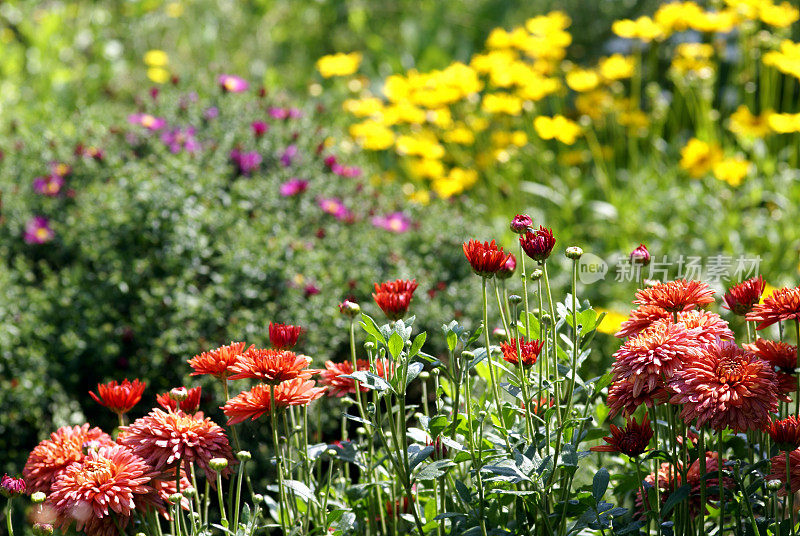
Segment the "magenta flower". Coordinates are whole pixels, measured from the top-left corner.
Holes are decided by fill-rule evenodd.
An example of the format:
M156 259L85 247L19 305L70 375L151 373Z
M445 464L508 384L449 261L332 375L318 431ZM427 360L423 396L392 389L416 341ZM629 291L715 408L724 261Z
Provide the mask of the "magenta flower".
M395 212L390 214L382 216L376 216L371 219L371 223L376 227L384 229L391 232L400 233L406 232L410 226L410 220L403 212Z
M297 195L306 191L308 186L308 181L303 180L296 178L291 178L286 182L281 185L279 191L281 196L287 197Z
M326 157L325 156L324 162L325 166L332 170L333 166L337 164L337 160L335 156L334 155L330 155Z
M262 162L262 158L260 154L256 152L246 152L242 153L237 148L231 151L230 156L231 160L237 165L238 172L243 175L249 175L260 166Z
M65 163L59 162L51 162L49 165L51 174L56 175L61 177L65 177L70 174L72 170L71 166Z
M331 171L335 174L339 176L349 178L353 178L357 177L361 175L361 169L356 166L344 166L337 163L331 166Z
M149 114L142 114L138 113L129 115L128 118L129 123L142 126L152 131L158 131L166 125L166 120Z
M237 93L247 90L249 86L248 82L242 78L234 75L223 74L218 77L218 82L224 92Z
M203 115L206 120L211 120L219 116L219 111L217 107L212 106L208 108L204 111Z
M288 146L281 156L280 159L281 164L285 167L289 167L292 163L294 159L298 152L298 149L296 145L293 144Z
M50 226L49 221L46 217L40 216L33 216L26 224L24 238L25 242L32 244L43 244L52 240L55 236L54 232Z
M307 284L304 289L304 293L305 297L309 297L320 293L320 289L315 285L313 284Z
M318 204L323 211L333 216L338 220L343 221L347 221L352 219L352 214L344 205L340 199L336 198L321 198Z
M268 112L271 118L280 120L295 119L302 117L302 113L298 108L293 108L271 107Z
M250 125L256 138L263 136L269 129L269 125L262 121L255 121Z
M179 128L169 129L162 133L161 138L162 141L174 155L184 150L189 153L197 152L200 148L200 144L195 137L195 128L190 126L184 129Z
M33 184L34 189L37 193L52 197L53 197L59 194L65 182L63 177L58 175L50 175L46 177L38 177L34 179Z

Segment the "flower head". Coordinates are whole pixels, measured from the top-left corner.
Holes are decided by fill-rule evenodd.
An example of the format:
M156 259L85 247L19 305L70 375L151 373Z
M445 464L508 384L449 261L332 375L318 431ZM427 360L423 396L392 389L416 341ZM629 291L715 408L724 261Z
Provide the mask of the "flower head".
M234 460L228 439L223 429L200 412L190 415L180 411L166 411L156 408L147 415L135 421L129 426L122 427L118 442L130 448L133 453L141 457L156 470L160 471L177 466L180 460L187 464L196 463L204 470L209 480L215 480L216 476L208 464L211 459L220 457Z
M532 259L540 263L545 261L550 255L555 245L556 241L551 230L540 225L539 229L533 230L527 230L519 239L521 245L526 254Z
M778 385L778 394L785 395L795 392L797 384L795 371L797 362L797 351L796 347L787 343L759 338L753 343L744 345L744 348L753 353L771 365L777 375Z
M242 353L231 369L235 374L229 379L255 378L269 384L276 384L297 378L307 379L319 371L307 368L311 362L311 357L303 355L299 355L287 350L267 349L260 349L252 346Z
M321 75L326 78L337 76L345 76L353 74L357 71L363 56L360 52L353 52L348 54L340 53L323 56L317 60L316 66Z
M770 463L770 473L765 479L766 481L773 480L778 480L783 484L778 491L778 496L785 496L787 480L786 459L785 453L782 452L771 458ZM790 487L791 493L795 493L800 490L800 450L789 451L789 465L790 469L789 474Z
M26 490L26 485L23 478L15 478L11 477L7 474L5 474L0 481L0 494L1 494L8 498L18 495L25 494Z
M800 448L800 419L796 415L792 415L782 420L773 420L769 425L767 430L773 442L780 451L793 451Z
M375 292L372 295L376 303L382 310L389 320L397 321L403 318L406 314L414 293L418 286L416 279L412 280L398 280L385 282L379 285L375 282L374 287Z
M52 433L49 439L44 440L37 445L30 454L23 470L23 476L30 492L43 492L48 493L57 476L69 465L82 459L84 454L84 444L91 443L103 446L115 444L111 437L98 428L90 428L88 423L82 426L63 427Z
M271 399L270 386L262 384L258 384L248 391L243 392L228 401L222 409L228 419L228 425L237 424L249 418L254 420L270 410ZM289 406L304 406L322 396L327 388L323 387L316 387L314 381L299 377L293 380L286 381L274 387L275 410L285 408Z
M512 220L510 224L510 228L514 233L519 234L525 234L533 225L532 219L529 215L525 214L517 214Z
M246 91L249 86L248 82L242 78L234 75L224 74L218 77L218 82L224 92L235 93Z
M300 336L304 331L302 327L298 326L274 323L270 322L268 329L270 343L275 350L287 350L293 348L297 343Z
M759 303L765 287L766 283L762 276L749 279L731 287L723 296L725 307L737 315L744 316L752 311L754 306Z
M509 342L505 342L501 343L501 349L503 353L503 359L508 362L517 365L519 362L519 355L517 351L517 344L519 344L522 357L522 364L525 366L531 366L536 363L543 346L543 342L539 340L533 340L527 341L523 338L517 339L512 338Z
M203 352L189 360L188 363L193 369L192 376L207 374L211 375L220 380L224 380L234 373L233 365L237 363L239 357L245 350L245 342L232 342L229 344L207 352Z
M635 336L658 320L669 319L672 315L667 311L660 307L652 305L642 305L631 311L628 319L621 324L620 330L614 335L619 338L631 337Z
M755 305L750 313L746 313L746 320L759 322L756 329L761 330L779 321L794 320L800 321L800 287L793 288L784 288L776 290L764 299L763 303Z
M287 147L281 155L279 159L282 166L287 167L291 166L298 152L298 147L293 144Z
M650 288L637 290L636 297L633 303L640 305L653 305L671 312L682 312L689 306L703 306L714 302L714 291L706 284L698 281L681 279L665 283L660 283Z
M132 114L128 116L128 122L132 124L139 125L151 131L156 131L162 129L166 124L166 120L163 118L157 117L150 114L142 113L138 113L136 114Z
M308 187L308 181L295 178L291 178L282 184L281 185L279 191L280 195L284 197L288 197L297 195L306 191Z
M409 218L402 212L396 212L385 215L372 217L371 221L372 225L379 228L396 233L401 233L406 232L410 228L411 222Z
M177 154L183 151L190 153L196 153L200 148L200 144L195 137L195 127L167 129L161 135L161 140L173 154Z
M636 264L645 266L650 263L650 254L645 245L641 244L633 250L630 254L630 260L632 264Z
M127 413L140 401L145 388L146 384L136 379L132 382L125 378L121 384L116 381L112 381L106 384L98 384L97 389L99 396L93 392L89 392L90 396L99 404L106 407L113 412L119 415Z
M55 233L51 227L48 218L41 216L33 216L26 224L23 239L29 244L43 244L49 242L55 237Z
M498 247L493 239L491 242L482 242L475 240L471 240L463 244L463 251L474 272L478 275L484 278L491 278L504 267L509 255L504 252L502 247Z
M263 121L254 121L251 125L253 132L254 136L258 138L262 136L266 133L269 128L269 125Z
M333 216L338 220L343 221L347 221L351 220L353 216L340 199L336 198L323 198L318 201L319 206L324 212Z
M194 413L198 410L200 403L202 391L202 387L198 386L188 389L183 388L186 395L182 400L178 400L174 397L172 392L158 394L156 398L158 404L166 410L176 411L178 409L190 414Z
M640 391L638 395L634 396L633 392L634 388L634 382L624 380L612 383L608 390L608 395L606 403L610 410L610 415L612 418L622 411L623 415L628 416L632 415L639 406L644 404L648 407L653 407L654 404L666 402L669 397L668 391L662 386L658 386L651 391L646 386Z
M696 419L698 428L707 425L714 430L722 430L728 427L737 432L765 429L769 424L769 414L777 411L777 378L768 363L730 341L719 341L713 345L706 346L692 359L686 360L682 370L677 371L668 385L673 394L669 402L683 405L681 416L687 424Z
M65 183L63 176L52 174L45 177L38 177L34 179L33 184L34 192L51 197L57 196L60 192Z
M724 340L734 340L734 334L729 327L728 323L724 320L716 313L703 310L691 310L683 312L677 314L678 322L684 325L694 336L695 341L699 344L713 344L718 338Z
M263 159L259 153L254 151L246 152L240 152L237 148L231 151L230 156L231 160L236 164L238 172L242 175L249 176L253 171L257 170L262 163Z
M602 438L608 444L591 447L590 450L597 452L619 452L627 455L631 457L635 457L645 452L653 435L653 431L647 415L645 415L641 423L637 423L635 419L628 418L625 429L621 429L611 423L610 427L612 436Z
M516 268L516 258L513 254L509 254L508 258L501 269L495 274L498 279L504 280L510 278L513 274Z

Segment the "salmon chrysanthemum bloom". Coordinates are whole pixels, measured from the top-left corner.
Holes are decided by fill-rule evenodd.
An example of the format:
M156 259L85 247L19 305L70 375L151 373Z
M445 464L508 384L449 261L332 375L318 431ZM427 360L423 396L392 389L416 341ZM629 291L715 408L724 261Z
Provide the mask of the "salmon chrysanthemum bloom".
M295 346L300 336L304 332L303 328L299 326L275 323L269 322L268 331L270 343L275 350L289 350Z
M543 342L539 340L534 340L528 341L522 338L518 340L513 338L508 342L501 342L501 348L504 360L515 365L519 363L517 348L517 341L519 343L523 366L531 366L536 363L543 346Z
M608 444L595 446L591 447L590 450L596 452L617 452L625 454L631 457L635 457L645 452L653 435L653 430L650 424L649 418L646 414L641 423L637 423L635 419L629 417L626 423L626 427L622 429L613 424L610 425L611 435L602 439Z
M192 376L207 374L221 380L225 380L234 372L230 369L237 361L239 356L245 351L245 342L233 342L229 344L207 352L203 352L189 360L188 363L193 369Z
M271 410L271 400L270 385L259 384L229 400L222 409L228 419L228 425L237 424L249 418L254 420ZM316 381L302 378L297 378L282 383L274 387L275 410L293 406L304 406L322 396L327 388L323 387L315 387Z
M114 445L114 441L110 436L98 428L90 428L89 423L82 426L62 427L52 433L49 439L44 440L37 445L30 454L23 470L23 474L29 493L40 492L49 493L53 483L61 472L72 463L83 459L85 445L100 446Z
M687 424L697 419L696 427L708 426L714 430L723 430L729 427L738 433L750 430L763 430L770 424L769 414L777 411L777 378L768 363L730 341L719 341L713 345L708 345L694 358L686 361L682 370L678 371L668 385L672 395L670 403L683 405L681 416Z
M116 381L112 381L106 384L97 384L98 395L90 391L89 394L96 402L119 415L127 413L140 401L145 388L146 384L136 379L131 383L127 378L120 383Z
M714 302L714 291L705 283L699 281L679 279L671 282L657 284L652 287L638 290L633 303L639 305L650 305L659 307L669 312L682 312L689 306L703 306Z
M348 361L337 363L328 360L325 364L325 368L320 374L319 384L328 387L327 395L333 397L341 397L347 394L355 394L355 379L346 377L354 372L352 363ZM379 359L375 361L375 374L386 379L386 371L393 369L392 364L387 360ZM367 360L357 359L357 371L370 371L370 365ZM366 392L370 389L362 385L360 388L361 392Z
M780 321L792 320L792 319L800 321L800 287L784 288L776 290L770 295L765 298L763 303L754 306L752 311L746 314L745 320L759 322L755 329L760 330Z
M202 387L198 386L187 389L183 387L178 389L174 389L170 392L163 393L156 395L156 400L159 405L166 410L175 410L179 409L187 413L194 413L199 409L202 393ZM185 394L179 399L174 398L174 392L182 391Z
M484 278L492 278L499 271L503 269L510 255L505 253L502 247L497 246L495 240L488 242L481 242L477 240L470 240L462 245L463 251L474 272L478 275Z
M654 404L666 402L669 398L669 394L663 386L658 386L652 391L646 388L642 389L637 396L633 396L633 383L629 381L616 381L609 386L607 399L606 403L610 410L609 416L613 418L621 411L626 416L632 415L639 406L644 404L648 407L653 407Z
M655 322L662 319L667 319L671 317L671 313L660 307L649 305L642 305L631 311L628 319L621 324L620 330L614 335L619 338L633 337L649 327Z
M75 522L77 530L82 530L91 517L102 519L113 514L125 518L129 517L135 508L134 499L139 496L155 493L155 489L148 483L159 474L139 456L135 455L129 448L121 445L112 445L89 451L80 461L72 463L59 476L53 485L51 494L48 500L58 509L60 525L65 528Z
M684 359L690 358L698 353L698 347L689 331L681 324L674 324L666 320L657 322L635 337L628 339L614 355L615 359L613 369L615 381L628 381L633 384L632 396L637 397L645 390L652 392L672 377L681 367Z
M718 493L714 491L718 486L718 477L707 477L700 472L700 460L696 459L690 466L686 474L686 483L690 486L689 499L689 512L693 518L701 512L701 480L706 479L706 502L718 499ZM667 461L659 465L658 476L658 484L661 491L661 501L663 505L671 494L683 484L681 464L673 465ZM718 461L719 457L717 452L706 452L706 475L718 473L719 467ZM656 476L652 473L645 477L645 482L648 487L653 487L656 482ZM636 501L637 510L642 510L643 504L640 490L638 491ZM723 482L726 487L733 485L733 480L729 477L724 477ZM723 459L723 465L729 461Z
M773 480L778 480L783 484L778 491L779 496L786 496L787 473L786 468L786 452L781 452L770 459L770 473L765 479L766 481ZM790 470L789 475L791 492L795 493L800 490L800 450L789 451L789 462Z
M800 448L800 419L796 416L792 415L782 420L775 420L770 423L767 430L773 442L778 449L782 451L793 451Z
M299 355L287 350L261 349L250 346L239 358L235 364L230 367L235 374L229 377L233 380L249 378L258 379L269 384L276 384L297 378L307 379L320 371L313 369L307 369L311 362L311 357L304 355Z
M794 392L797 387L797 382L795 372L797 361L797 347L781 341L775 341L759 338L753 343L743 345L745 349L749 350L772 366L777 375L778 383L778 393L781 395L787 395Z
M217 475L209 465L209 461L214 458L225 458L233 462L233 454L227 437L223 429L200 412L190 415L180 411L166 411L156 408L147 415L135 421L129 426L122 427L118 442L128 447L152 466L156 470L161 471L174 467L181 461L188 467L190 463L197 463L205 472L210 481L214 481ZM229 465L223 472L224 477L232 471Z
M724 306L736 315L743 316L751 312L754 306L758 304L765 288L766 283L762 276L749 279L731 287L723 296Z
M372 295L376 303L384 313L389 320L396 321L401 319L406 315L415 291L418 286L416 279L412 280L398 280L385 282L379 285L375 282L374 287L375 292Z
M734 334L730 328L728 322L723 319L716 313L704 310L692 310L678 313L678 322L684 325L693 335L695 342L702 345L713 344L717 339L734 341Z

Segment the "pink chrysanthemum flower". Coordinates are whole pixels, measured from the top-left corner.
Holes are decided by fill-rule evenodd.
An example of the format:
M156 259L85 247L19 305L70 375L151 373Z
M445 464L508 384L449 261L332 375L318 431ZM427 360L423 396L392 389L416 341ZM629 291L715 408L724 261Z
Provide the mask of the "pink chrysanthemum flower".
M639 305L653 305L671 312L682 312L689 306L703 306L714 302L714 291L705 283L698 281L681 279L665 283L659 283L652 287L638 290L633 303Z
M777 411L777 378L768 363L730 341L718 341L713 345L708 345L692 359L686 361L682 370L678 371L668 385L673 394L669 402L683 405L681 416L687 424L697 419L696 426L701 427L706 425L715 430L723 430L729 427L738 433L753 430L764 430L770 423L769 413Z
M396 233L401 233L406 232L410 228L411 222L409 218L402 212L396 212L386 215L373 217L371 220L372 225L379 228Z
M247 90L249 86L248 82L242 78L234 75L223 74L218 77L218 82L223 91L231 93L239 93Z
M628 339L614 355L615 361L613 368L615 381L630 381L633 385L632 396L637 397L645 390L652 392L658 387L663 385L662 381L669 380L681 368L683 360L691 360L698 352L698 347L692 338L692 334L681 324L673 324L665 319L654 324L634 338Z
M129 114L128 119L129 123L142 126L149 130L154 131L162 129L166 124L166 119L158 117L145 113Z
M723 298L725 303L724 307L728 309L736 315L743 316L751 312L754 306L759 303L765 287L766 283L762 276L755 278L751 278L731 287L724 295Z
M130 426L122 427L118 442L126 446L159 471L174 467L182 460L187 467L192 463L197 463L205 472L209 480L214 481L216 473L209 467L209 461L214 458L225 458L233 461L233 456L228 439L223 429L200 412L190 416L182 411L168 412L155 408L146 416L136 420ZM223 470L223 477L231 472L230 465Z
M643 404L651 408L655 404L666 402L669 398L669 394L665 388L660 385L651 391L645 387L637 396L633 396L633 383L629 381L618 381L613 383L609 386L607 399L606 403L610 410L610 417L614 417L622 411L623 415L628 416L632 415L639 406Z
M800 319L800 287L793 288L784 288L776 290L772 294L765 298L763 303L755 305L750 313L747 313L746 320L758 322L756 329L760 330L780 321L792 320L796 320Z
M258 384L248 391L243 392L228 401L222 409L228 418L228 424L233 425L241 422L249 418L254 420L270 410L271 399L270 386L262 384ZM274 387L275 409L282 409L291 406L304 406L322 396L327 388L323 387L315 387L315 381L300 378L281 383Z
M34 216L27 221L23 237L24 241L29 244L35 244L39 245L47 243L54 239L55 234L50 224L49 219L43 216Z
M313 369L307 369L311 362L311 357L304 355L299 355L287 350L261 349L252 346L243 353L231 368L235 373L230 379L237 379L254 378L269 384L276 384L297 378L307 379L320 371Z
M57 476L69 465L82 459L84 455L84 446L88 444L100 446L114 445L114 441L110 436L98 428L90 428L89 423L82 426L62 427L52 433L49 439L44 440L37 445L30 454L23 470L23 474L29 493L40 492L48 493Z
M778 491L779 496L786 496L786 483L787 479L786 464L786 457L784 452L782 452L771 458L770 463L770 467L771 471L765 480L779 480L783 484ZM791 493L795 493L800 490L800 450L794 450L789 453L790 475L789 473Z
M302 327L288 324L283 324L270 322L268 328L268 332L270 343L275 350L290 350L296 345L300 336L304 331Z
M752 352L762 359L770 364L777 375L778 381L778 393L781 395L787 395L796 391L797 385L797 380L795 372L797 361L797 347L781 341L773 341L759 338L753 343L743 345L744 348Z
M658 320L670 318L672 315L663 308L651 305L643 305L631 311L628 319L621 324L620 330L614 335L619 338L623 338L635 336Z
M734 341L734 334L729 327L728 322L723 319L716 313L703 310L691 310L682 313L678 313L678 322L683 324L686 328L692 332L697 343L702 345L713 344L717 339Z

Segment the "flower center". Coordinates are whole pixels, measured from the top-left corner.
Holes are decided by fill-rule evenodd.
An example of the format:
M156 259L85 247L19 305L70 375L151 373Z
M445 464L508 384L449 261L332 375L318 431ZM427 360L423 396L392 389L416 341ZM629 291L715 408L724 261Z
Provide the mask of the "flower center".
M720 361L717 367L717 374L720 380L724 382L729 383L741 380L744 375L744 366L740 358L728 358Z

